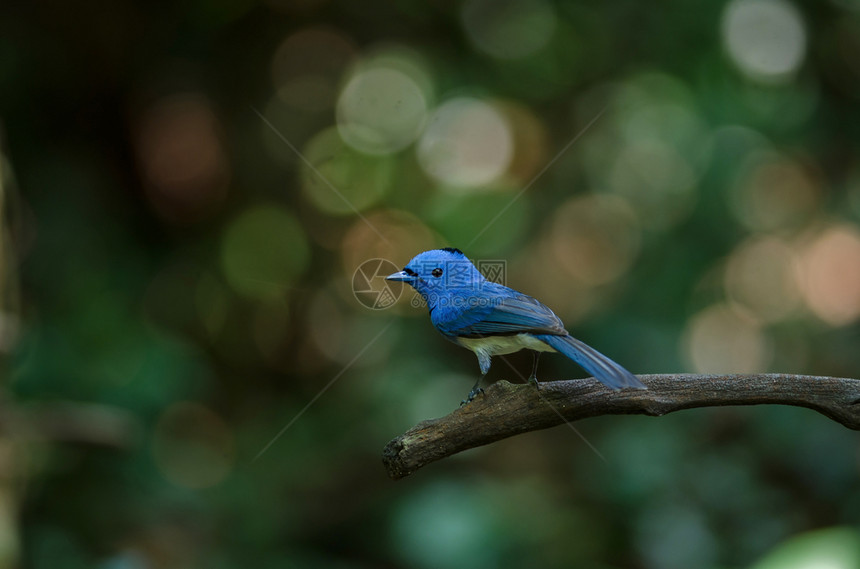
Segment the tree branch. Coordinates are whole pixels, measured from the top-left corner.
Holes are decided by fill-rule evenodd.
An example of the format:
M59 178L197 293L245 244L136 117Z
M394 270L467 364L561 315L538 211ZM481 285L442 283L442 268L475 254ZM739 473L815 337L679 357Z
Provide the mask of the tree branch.
M499 381L486 389L484 395L444 417L422 422L388 443L383 451L383 462L391 479L403 478L429 463L462 451L525 432L548 428L569 421L610 414L639 414L658 416L684 409L713 406L771 404L793 405L813 409L851 429L860 430L860 380L840 378L777 374L723 375L657 374L637 376L648 386L647 390L609 391L594 379L544 382L537 391L533 386Z

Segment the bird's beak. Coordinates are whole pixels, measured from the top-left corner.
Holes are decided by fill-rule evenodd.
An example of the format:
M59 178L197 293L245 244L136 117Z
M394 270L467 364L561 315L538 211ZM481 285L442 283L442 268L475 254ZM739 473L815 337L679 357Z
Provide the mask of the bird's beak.
M409 282L415 280L415 277L408 274L404 271L402 271L389 275L384 279L390 281Z

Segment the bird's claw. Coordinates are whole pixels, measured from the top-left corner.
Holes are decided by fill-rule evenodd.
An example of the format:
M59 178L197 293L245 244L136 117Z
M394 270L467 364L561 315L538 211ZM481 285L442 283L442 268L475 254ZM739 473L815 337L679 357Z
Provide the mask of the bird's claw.
M536 377L536 376L533 375L528 378L527 383L534 386L538 389L540 388L540 385Z
M470 391L466 399L462 401L460 405L461 407L474 400L476 396L480 394L484 394L484 389L479 387Z

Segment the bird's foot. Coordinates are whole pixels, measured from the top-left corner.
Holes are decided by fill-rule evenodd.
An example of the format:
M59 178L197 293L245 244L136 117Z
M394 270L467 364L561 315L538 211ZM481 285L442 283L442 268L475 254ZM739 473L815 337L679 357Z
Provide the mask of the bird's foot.
M527 383L531 385L535 386L535 388L540 389L540 385L535 375L533 375L528 378Z
M466 399L462 401L460 405L461 407L472 401L480 394L484 394L484 390L480 387L476 387L470 391Z

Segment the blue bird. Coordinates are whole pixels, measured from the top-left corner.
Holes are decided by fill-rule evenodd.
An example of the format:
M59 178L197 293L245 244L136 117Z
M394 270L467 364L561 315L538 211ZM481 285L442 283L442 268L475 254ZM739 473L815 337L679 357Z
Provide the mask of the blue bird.
M528 382L538 385L536 375L540 352L560 352L578 364L612 390L626 388L647 389L636 377L617 363L570 335L559 318L547 307L535 299L503 285L486 280L467 257L456 248L444 248L424 252L414 257L403 270L388 276L386 280L403 282L412 286L426 301L433 325L447 339L474 352L478 358L481 374L464 403L471 401L481 392L480 384L490 368L492 356L512 353L526 348L533 351L533 368Z

